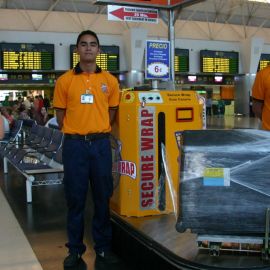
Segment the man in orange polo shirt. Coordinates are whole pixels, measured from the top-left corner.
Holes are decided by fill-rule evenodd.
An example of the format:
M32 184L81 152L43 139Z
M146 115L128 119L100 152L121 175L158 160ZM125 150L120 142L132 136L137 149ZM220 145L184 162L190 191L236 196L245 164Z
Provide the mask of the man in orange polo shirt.
M58 125L65 135L63 147L64 183L68 210L67 221L67 229L69 254L64 261L64 267L75 267L79 263L80 259L86 248L83 242L84 226L84 212L89 183L92 190L94 206L94 213L92 225L92 233L95 244L96 258L96 263L100 262L106 265L114 265L118 263L117 258L111 251L112 230L110 220L109 200L113 192L112 163L112 158L109 134L114 117L119 104L119 87L117 79L109 73L101 70L96 64L96 58L100 51L99 40L95 32L88 30L78 34L76 48L81 60L74 69L68 71L57 80L55 88L53 105L56 110L56 114Z
M257 117L262 120L262 128L266 130L270 130L270 66L267 66L267 67L258 72L255 79L252 90L252 108L255 115Z

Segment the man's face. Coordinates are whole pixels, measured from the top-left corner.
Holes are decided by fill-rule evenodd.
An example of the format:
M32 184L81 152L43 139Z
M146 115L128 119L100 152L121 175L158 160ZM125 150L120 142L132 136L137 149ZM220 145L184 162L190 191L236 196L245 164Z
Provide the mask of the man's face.
M79 43L77 47L77 53L79 54L80 58L80 62L96 63L96 58L100 51L97 41L95 37L91 35L83 35L80 39Z

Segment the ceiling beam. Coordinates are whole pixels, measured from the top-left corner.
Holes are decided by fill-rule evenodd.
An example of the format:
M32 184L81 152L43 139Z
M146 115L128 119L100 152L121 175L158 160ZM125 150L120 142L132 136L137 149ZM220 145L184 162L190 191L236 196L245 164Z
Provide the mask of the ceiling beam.
M37 31L39 31L39 29L40 29L42 25L45 21L49 15L53 10L54 8L61 0L55 0L55 3L54 3L50 6L41 22L37 28Z

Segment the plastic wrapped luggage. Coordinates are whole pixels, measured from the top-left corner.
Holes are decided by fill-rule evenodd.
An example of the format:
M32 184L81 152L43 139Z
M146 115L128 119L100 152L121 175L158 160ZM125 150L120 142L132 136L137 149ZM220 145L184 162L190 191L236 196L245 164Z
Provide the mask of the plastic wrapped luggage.
M270 132L251 129L239 129L234 130L209 130L185 131L181 134L180 157L180 184L179 207L179 215L176 228L180 233L189 228L192 232L200 234L237 235L256 235L264 233L265 229L265 216L266 210L270 205Z

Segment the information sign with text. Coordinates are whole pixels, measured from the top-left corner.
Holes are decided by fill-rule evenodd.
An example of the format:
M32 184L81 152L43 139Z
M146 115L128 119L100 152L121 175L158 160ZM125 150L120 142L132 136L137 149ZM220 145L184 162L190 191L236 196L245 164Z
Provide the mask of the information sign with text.
M136 7L126 6L120 6L108 5L108 20L122 21L137 22L158 23L158 11L157 9L149 8Z
M162 79L169 80L170 78L170 42L168 41L162 41L148 40L146 46L146 59L145 57L146 64L145 62L146 70L145 75L146 79Z

